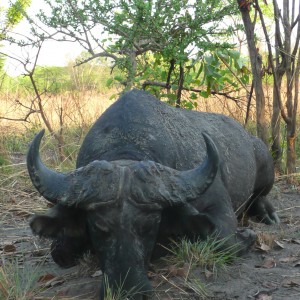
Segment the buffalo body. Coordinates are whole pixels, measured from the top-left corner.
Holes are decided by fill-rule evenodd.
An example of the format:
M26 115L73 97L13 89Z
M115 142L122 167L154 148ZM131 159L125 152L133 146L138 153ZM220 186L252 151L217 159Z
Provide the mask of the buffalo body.
M226 238L228 246L238 243L241 254L253 243L255 236L251 230L237 230L237 218L244 213L268 224L280 222L276 213L266 196L272 188L274 177L273 162L268 150L261 140L250 135L234 120L223 115L172 108L144 91L133 90L125 94L100 117L89 131L79 151L76 170L67 174L58 173L47 168L39 159L39 146L43 132L36 137L29 150L27 163L30 176L34 185L44 197L56 205L43 215L35 215L31 221L32 230L39 235L53 238L52 253L54 260L63 266L70 266L87 250L93 251L98 256L102 270L107 275L109 284L113 287L121 284L126 291L138 286L143 292L151 289L146 273L150 259L162 255L164 251L160 245L168 245L168 240L184 236L194 240L215 234L220 238ZM103 284L101 295L105 295L105 289ZM141 293L132 298L141 299Z

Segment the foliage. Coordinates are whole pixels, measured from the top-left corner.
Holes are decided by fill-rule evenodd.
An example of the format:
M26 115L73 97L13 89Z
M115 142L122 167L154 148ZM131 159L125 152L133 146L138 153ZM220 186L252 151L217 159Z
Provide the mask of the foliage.
M60 40L70 40L79 42L88 52L89 56L79 60L79 63L86 62L98 57L108 57L123 73L108 80L108 86L114 82L123 83L126 89L143 85L156 93L163 88L162 96L166 97L171 103L175 101L180 105L182 89L190 92L185 105L192 108L199 93L199 83L208 84L201 94L206 97L213 92L217 93L226 86L233 84L232 78L233 69L227 72L225 81L221 81L226 69L220 57L220 52L227 56L227 50L235 46L228 43L226 38L232 31L232 27L227 28L222 25L223 18L236 13L236 4L234 0L188 1L171 0L167 1L145 1L141 0L125 1L91 0L87 1L63 0L56 1L44 0L51 9L51 14L41 11L38 16L40 21L49 28L56 29L56 34L47 35L45 31L41 32L36 27L33 33L43 39L51 37ZM202 75L205 79L193 79L195 74ZM213 56L217 61L211 60ZM217 74L221 69L221 73Z
M75 61L70 61L67 66L63 67L57 66L37 66L33 75L38 89L41 93L46 92L52 94L57 94L69 91L75 92L78 91L95 91L102 92L108 90L107 82L111 77L109 64L99 59L95 59L94 61L75 67L74 68ZM12 79L7 75L2 82L2 90L13 93L18 92L22 94L34 92L30 78L28 76L20 75ZM118 76L119 72L117 68L113 74L113 76ZM82 53L80 57L84 56L86 54ZM108 87L111 88L112 84Z
M16 0L11 2L8 8L4 9L4 8L0 6L0 41L4 39L8 30L9 30L19 23L22 19L24 15L24 11L30 6L31 2L31 0ZM0 55L0 71L3 70L4 62L5 59L3 55Z
M8 8L4 9L4 8L0 6L0 26L1 24L0 31L0 41L2 37L3 38L7 31L16 25L22 20L24 15L24 11L30 6L31 2L31 0L14 0L16 1L11 1Z
M35 70L34 76L36 80L36 84L38 88L41 92L46 91L53 94L63 92L70 89L70 77L65 67L50 66L44 67L37 66ZM17 88L21 87L27 91L33 91L33 87L31 83L30 78L26 76L18 76L17 81Z

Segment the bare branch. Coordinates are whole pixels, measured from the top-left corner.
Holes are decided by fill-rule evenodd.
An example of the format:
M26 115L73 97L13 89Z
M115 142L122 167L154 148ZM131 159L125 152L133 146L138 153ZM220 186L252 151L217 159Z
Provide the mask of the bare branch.
M115 55L111 54L113 53L104 52L100 52L102 53L97 53L88 58L81 61L75 64L76 67L88 62L96 58L101 57L107 57L111 58L116 61L116 60L120 59Z
M0 117L1 120L15 121L28 122L29 122L28 119L30 115L34 113L38 113L39 112L38 110L30 109L30 111L26 114L24 118L14 118L4 117Z

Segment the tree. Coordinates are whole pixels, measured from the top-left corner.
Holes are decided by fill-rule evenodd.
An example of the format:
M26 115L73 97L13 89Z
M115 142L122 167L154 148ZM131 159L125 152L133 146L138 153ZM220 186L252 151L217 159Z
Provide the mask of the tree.
M258 12L264 33L268 50L268 63L272 72L274 80L273 91L273 97L272 132L272 148L274 159L278 169L281 169L280 165L282 156L280 124L282 118L286 124L286 137L287 151L286 170L287 174L293 174L296 170L296 152L295 148L296 130L296 121L298 104L300 60L300 50L299 46L300 38L300 3L294 0L284 0L282 3L282 10L279 8L277 0L273 0L273 4L275 29L275 55L273 55L272 44L266 27L263 13L258 0L251 1L239 1L240 5L245 4L241 7L245 11L249 11L249 6L252 2L256 11ZM282 100L283 83L285 78L286 86L286 110Z
M219 24L228 15L236 13L236 8L233 4L233 0L190 1L172 0L165 1L157 0L148 1L140 0L125 1L91 0L85 1L65 0L55 1L45 0L51 9L50 15L40 11L39 19L43 25L36 26L34 33L42 39L49 38L61 40L77 41L89 53L89 57L79 62L81 64L98 57L105 57L112 60L113 65L124 71L124 77L118 77L117 81L124 83L125 89L129 89L136 85L164 87L167 91L164 95L176 97L175 101L177 106L181 106L181 96L184 89L193 91L190 80L192 71L195 76L200 68L208 71L204 75L208 74L204 80L209 86L205 92L209 94L213 92L218 93L220 87L224 86L224 80L220 85L217 79L223 77L215 74L219 64L227 55L231 61L234 57L227 54L214 56L214 58L224 56L221 60L210 68L207 54L232 48L233 46L223 40L230 31ZM194 88L197 93L200 89ZM155 80L149 80L152 76ZM197 77L198 82L202 81Z
M276 156L277 162L281 158L280 127L280 115L286 124L286 133L287 153L286 170L287 174L293 174L296 170L296 152L295 148L296 132L296 123L298 103L299 91L300 54L299 41L300 43L300 3L298 0L298 8L296 0L283 0L282 7L282 12L279 8L277 0L273 0L275 28L275 66L273 66L274 84L274 93L272 127L272 136L273 140L272 149ZM283 81L284 75L286 82L286 109L285 111L281 97L281 91L283 88ZM273 60L270 62L273 64Z
M244 29L246 34L247 41L250 60L252 73L253 82L253 86L255 91L256 101L256 118L257 134L268 146L268 127L266 118L265 105L265 98L263 88L262 60L259 50L256 44L255 37L255 31L256 15L253 21L251 19L250 12L251 8L252 0L237 0L238 6L239 7L244 25Z

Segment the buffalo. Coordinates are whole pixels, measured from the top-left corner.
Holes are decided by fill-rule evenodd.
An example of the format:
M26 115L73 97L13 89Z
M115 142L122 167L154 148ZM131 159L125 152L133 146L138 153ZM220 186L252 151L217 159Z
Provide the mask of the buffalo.
M85 137L77 158L76 170L68 173L60 173L47 168L40 159L39 150L44 131L37 134L30 146L27 157L27 166L32 183L41 195L55 205L44 214L35 214L30 222L33 233L53 239L52 246L52 256L55 262L64 267L72 266L87 251L91 251L98 257L101 269L106 276L109 286L114 290L119 284L126 292L137 286L142 292L134 295L132 299L143 299L152 288L146 274L150 260L163 255L164 249L169 243L170 239L185 237L192 240L203 239L215 234L220 239L226 238L226 245L237 245L239 253L245 252L255 241L255 233L248 228L237 229L238 217L245 214L267 224L279 223L279 219L272 205L266 198L272 187L274 180L274 172L272 159L265 144L259 139L246 132L240 124L228 117L220 114L199 112L172 107L144 91L133 90L123 94L96 122ZM100 299L105 298L105 285L102 281Z

